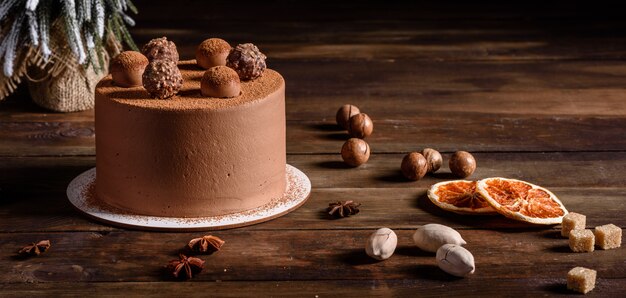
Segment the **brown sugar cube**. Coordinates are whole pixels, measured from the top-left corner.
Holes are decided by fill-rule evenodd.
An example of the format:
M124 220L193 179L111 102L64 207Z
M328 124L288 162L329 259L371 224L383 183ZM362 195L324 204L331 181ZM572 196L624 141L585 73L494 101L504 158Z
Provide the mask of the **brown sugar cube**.
M567 277L567 288L581 293L585 294L589 292L594 289L596 280L596 271L594 270L582 267L575 267L568 272Z
M622 235L622 229L614 224L609 224L596 227L594 232L596 245L602 249L612 249L621 247Z
M571 212L563 217L561 227L562 225L561 235L564 237L568 237L571 230L581 229L585 229L586 225L586 216L575 212Z
M594 235L592 231L588 229L584 230L580 229L578 230L574 230L570 231L569 238L569 243L570 249L574 252L594 252Z

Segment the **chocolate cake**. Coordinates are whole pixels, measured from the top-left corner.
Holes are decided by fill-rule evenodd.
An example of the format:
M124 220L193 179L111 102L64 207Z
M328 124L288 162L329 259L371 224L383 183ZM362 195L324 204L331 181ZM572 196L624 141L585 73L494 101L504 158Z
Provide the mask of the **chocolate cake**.
M201 94L201 81L205 70L197 65L195 60L177 62L184 81L181 88L172 98L154 99L142 86L126 88L117 86L109 74L96 87L95 125L96 129L96 195L99 200L114 207L137 214L172 217L191 217L223 215L249 210L261 206L282 195L286 187L285 92L285 82L280 74L268 68L255 80L241 81L240 95L230 98L207 97Z

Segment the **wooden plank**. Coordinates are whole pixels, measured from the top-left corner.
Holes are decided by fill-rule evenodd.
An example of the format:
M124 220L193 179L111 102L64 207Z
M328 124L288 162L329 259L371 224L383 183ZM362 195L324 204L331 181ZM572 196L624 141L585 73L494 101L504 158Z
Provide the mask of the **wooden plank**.
M532 118L516 116L503 117L492 116L469 117L458 113L449 117L437 116L424 116L414 120L374 120L374 134L367 139L373 152L380 153L408 152L426 147L436 148L443 152L453 152L460 149L473 152L505 151L509 152L554 151L619 151L626 147L625 129L626 125L626 117L562 117ZM0 122L0 155L7 156L76 155L95 155L95 131L93 121L63 122ZM292 154L334 154L340 152L342 144L350 137L333 122L305 121L287 121L287 153ZM572 131L576 132L574 137Z
M557 152L553 153L474 153L478 165L476 171L469 179L480 179L498 176L525 180L547 187L589 188L596 187L626 187L626 177L621 174L626 166L626 152L572 152L568 153ZM365 165L357 168L346 168L338 153L333 155L287 155L288 163L304 171L311 180L314 188L425 188L444 179L454 179L447 168L448 155L444 153L444 167L433 176L428 176L417 182L406 181L401 175L399 168L403 154L373 154ZM83 157L30 157L26 158L0 157L0 187L6 192L26 193L52 191L64 191L65 187L75 176L95 166L95 159L92 155Z
M431 222L440 222L457 228L470 229L486 226L504 229L529 227L525 224L509 220L496 216L484 216L476 218L445 212L432 205L425 195L426 189L432 184L452 178L444 173L434 176L429 176L418 182L406 182L398 172L401 155L385 155L373 155L371 164L363 168L345 169L329 155L313 156L303 155L289 156L289 162L307 173L313 183L313 192L308 202L295 212L271 222L247 228L252 230L259 229L368 229L384 226L395 228L408 228ZM623 211L626 207L626 180L621 173L626 163L626 154L622 153L552 153L548 154L477 154L479 167L473 179L495 176L503 176L523 179L548 187L559 196L569 210L587 214L589 228L609 222L626 227ZM48 157L44 158L0 158L0 219L0 232L52 231L105 231L115 229L86 218L72 208L66 197L65 190L70 180L94 165L93 157L57 158ZM355 199L363 204L361 213L354 217L333 221L328 219L324 211L330 201ZM579 173L585 171L584 181L577 175L563 175L563 173Z
M532 225L507 219L501 216L462 216L439 209L428 200L425 188L416 188L409 187L400 189L392 188L338 188L314 189L307 203L295 211L285 216L263 224L251 226L246 230L285 230L298 229L311 230L334 229L375 229L383 226L393 228L409 229L424 224L437 222L461 229L473 229L486 227L502 229L516 229L533 227ZM7 195L0 211L0 232L65 231L103 231L118 230L113 226L99 223L84 216L73 208L62 191L50 191L46 193L14 194ZM623 215L623 211L626 207L626 188L567 188L557 187L551 189L562 201L569 210L587 215L588 229L609 222L626 228L626 219ZM360 212L357 216L338 220L334 220L327 215L325 210L329 203L340 200L355 200L361 203Z
M565 272L561 275L553 278L523 278L517 279L505 278L493 279L472 277L464 279L451 280L434 277L428 277L420 279L382 280L335 280L313 281L263 281L247 282L215 281L163 282L92 282L0 284L0 295L27 297L44 293L50 296L83 296L87 294L99 296L126 296L130 293L139 293L143 296L158 297L185 296L196 296L200 293L208 293L212 296L223 297L262 297L269 296L292 297L331 297L339 295L345 297L399 297L409 297L418 295L422 297L434 297L501 296L506 292L518 297L534 297L546 295L573 295L577 294L566 289ZM609 277L598 277L595 289L586 296L618 297L623 294L623 279L613 279Z
M383 262L375 262L364 254L364 243L373 230L269 231L249 231L241 229L215 233L227 242L220 251L210 256L201 256L206 262L204 272L197 276L197 280L206 281L326 280L397 279L419 279L456 280L440 270L436 265L434 254L420 251L412 242L413 230L396 230L398 237L398 247L393 257ZM123 282L158 281L168 281L167 273L163 268L190 239L206 233L155 233L120 231L107 232L43 233L0 233L0 262L3 268L10 268L11 274L0 275L0 283L95 281L104 282L119 281ZM510 231L488 230L464 230L459 232L468 243L465 247L473 253L477 268L474 276L479 279L508 278L529 278L548 279L563 278L567 271L577 265L596 269L601 278L626 279L626 270L623 263L626 250L620 249L582 253L571 252L567 244L567 239L560 238L560 231L526 229ZM14 258L15 251L23 245L41 239L50 239L53 247L40 257L23 260Z
M422 61L396 57L392 60L358 61L343 60L335 61L320 59L305 60L299 59L275 59L268 62L270 66L281 72L287 81L287 120L319 121L325 119L332 120L337 109L343 103L355 103L379 120L417 119L427 115L453 116L458 114L475 117L481 114L549 116L624 116L623 85L622 77L626 74L626 65L612 61L473 61L469 62L447 61ZM20 95L12 101L0 103L0 122L28 121L92 121L93 112L66 113L50 113L29 103L25 94ZM25 101L21 106L15 101Z
M400 55L421 59L537 59L624 58L624 24L619 21L621 16L612 14L611 10L593 13L596 8L581 10L566 4L557 4L550 12L525 9L515 9L481 4L472 7L456 3L444 9L420 2L416 4L398 3L339 4L330 2L312 5L280 2L260 8L255 5L241 5L235 10L227 3L211 3L210 7L203 3L189 3L170 16L170 22L163 22L160 5L147 5L136 18L139 25L132 29L133 35L140 44L156 36L165 35L177 42L179 50L183 55L193 56L196 44L204 37L218 36L235 43L254 41L274 57L324 58L349 57L360 59L383 59ZM190 19L187 15L195 15L197 11L206 12L196 18ZM602 23L597 22L597 15L603 15ZM293 10L308 12L304 14L293 14Z

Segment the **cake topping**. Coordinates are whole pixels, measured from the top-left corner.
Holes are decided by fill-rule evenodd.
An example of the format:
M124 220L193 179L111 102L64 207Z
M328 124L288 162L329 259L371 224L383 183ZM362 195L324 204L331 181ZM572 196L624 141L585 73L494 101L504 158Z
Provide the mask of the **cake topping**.
M220 250L221 246L225 243L225 241L216 236L209 235L205 235L204 237L192 239L188 244L189 249L195 252L206 253L211 253Z
M170 60L176 63L179 61L179 55L176 46L172 41L168 41L166 37L151 39L147 44L144 45L142 49L142 53L147 57L149 61L160 60Z
M327 211L329 215L340 218L345 217L359 213L358 207L362 204L352 201L351 199L347 201L340 201L334 202L329 204Z
M111 60L110 72L113 80L118 86L125 87L133 87L142 85L142 76L145 69L149 62L147 58L141 53L134 51L124 51Z
M196 274L200 273L204 267L204 261L198 258L192 257L188 257L180 253L178 260L174 260L170 261L167 267L172 273L175 278L179 278L190 279Z
M241 92L240 78L234 70L225 66L216 66L207 70L204 74L201 80L201 92L203 96L226 98L237 97Z
M258 47L251 43L246 43L244 44L240 44L231 50L229 56L228 54L226 65L234 69L242 80L252 80L261 76L266 68L266 57L258 48Z
M205 40L200 44L196 50L196 60L198 65L204 69L208 69L215 66L222 66L226 65L226 60L232 48L227 42L222 39L216 38L210 38Z
M173 96L181 89L183 82L182 75L175 62L168 60L154 60L148 64L143 74L142 79L144 88L148 91L153 98L165 99Z

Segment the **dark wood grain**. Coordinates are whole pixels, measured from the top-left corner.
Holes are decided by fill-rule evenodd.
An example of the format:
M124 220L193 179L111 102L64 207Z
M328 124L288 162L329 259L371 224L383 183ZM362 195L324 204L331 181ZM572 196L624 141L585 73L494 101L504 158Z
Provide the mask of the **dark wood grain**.
M373 155L372 160L363 167L354 169L344 167L335 155L290 155L288 161L308 174L313 184L313 192L308 202L294 213L262 225L253 226L247 229L311 229L344 228L371 229L381 226L396 228L405 228L432 222L440 222L458 228L480 228L484 226L499 228L521 228L529 225L508 220L498 216L461 216L443 211L431 204L425 195L426 189L432 184L452 178L445 169L435 176L428 176L417 182L411 182L404 179L399 172L399 165L402 155L393 154ZM626 164L626 155L622 153L561 153L531 154L491 153L477 155L479 167L472 179L500 176L524 179L550 188L564 203L569 210L586 213L591 228L606 221L622 226L626 226L623 216L626 179L621 173ZM90 221L75 211L66 198L65 190L71 179L94 165L93 157L33 157L27 158L0 158L0 178L3 198L0 210L0 232L112 230L109 226ZM363 203L362 212L358 217L335 221L329 220L323 211L330 201L353 199ZM580 177L563 173L579 173L585 171L585 181L581 181Z
M592 187L626 187L626 176L621 174L626 166L626 152L574 152L568 153L557 152L553 153L474 153L478 165L476 171L469 179L481 179L489 177L505 177L526 180L547 187L567 187L571 188ZM425 188L439 181L454 179L447 168L447 154L444 158L444 167L436 173L416 182L406 181L398 170L404 154L373 154L367 163L357 168L349 168L343 163L339 154L327 155L288 155L287 162L305 172L316 189L327 188ZM0 157L0 187L8 192L25 193L47 191L63 191L69 182L79 174L95 166L95 159L92 155L84 157Z
M391 280L335 280L313 281L256 281L252 282L240 281L197 281L184 283L166 282L91 282L69 283L26 283L0 284L0 294L15 296L30 296L42 293L52 296L82 296L86 294L104 294L112 296L123 296L129 293L139 293L146 296L157 297L172 294L183 296L194 296L209 293L214 296L225 297L260 296L302 297L307 296L330 297L339 295L346 297L380 296L385 297L393 296L412 297L416 296L427 297L457 296L461 297L474 296L501 296L505 293L513 293L517 297L535 297L545 295L557 295L571 297L580 297L574 292L566 289L564 272L562 276L551 278L501 278L496 282L492 279L471 278L443 282L435 278ZM599 276L595 290L584 297L618 297L623 294L620 279L612 279Z
M234 230L212 233L227 241L222 250L209 256L200 256L206 261L204 273L197 276L196 280L203 281L307 280L412 279L436 279L443 283L458 280L439 270L433 253L422 252L413 245L411 236L415 230L396 230L399 239L397 250L393 257L383 262L372 261L364 252L364 243L373 230L344 230L336 228L331 230L305 231L300 230L282 231L260 231ZM203 233L154 233L123 231L110 232L40 233L0 234L0 259L11 262L15 251L23 244L40 239L49 239L53 245L49 251L39 257L25 260L12 260L11 266L14 273L0 276L0 281L4 283L27 282L94 281L116 281L127 282L172 280L162 268L168 261L177 257L177 253L192 238ZM497 278L562 278L568 270L576 266L594 267L602 277L626 279L626 271L623 265L623 250L596 251L592 254L570 252L567 240L560 237L560 232L551 230L522 229L509 231L491 230L466 230L459 232L468 243L465 247L474 254L477 270L473 277L490 280ZM529 267L533 263L547 265Z
M436 208L424 193L431 184L453 178L446 168L448 154L459 149L473 152L479 165L471 179L499 176L522 179L550 188L571 211L587 214L587 229L610 222L626 229L626 190L626 104L624 100L626 71L626 24L623 10L611 5L568 1L493 3L423 1L415 2L290 1L236 2L222 0L181 2L136 0L141 13L135 17L138 25L131 31L139 44L164 35L175 42L183 59L193 58L197 43L208 37L221 37L232 43L255 42L268 57L268 66L279 71L287 81L287 160L309 176L314 187L309 201L295 212L263 224L214 233L228 241L221 252L203 258L208 262L205 271L191 282L175 283L162 268L189 239L206 233L162 233L127 230L97 223L76 212L66 198L65 189L72 178L95 165L93 110L74 113L52 113L32 104L24 88L0 104L0 262L6 273L0 275L0 296L153 296L367 296L536 296L574 294L565 288L566 271L578 265L598 270L598 283L590 296L621 297L626 286L625 249L579 254L571 253L557 226L538 227L495 216L461 216ZM466 279L453 278L437 269L433 255L414 249L410 237L416 227L433 221L459 229L476 259L477 273ZM368 163L358 168L345 168L338 152L347 135L333 124L335 112L344 103L356 104L375 121L374 135L367 139L374 153ZM401 177L398 166L404 153L432 146L445 154L442 171L415 183ZM365 238L383 225L397 231L400 243L392 259L375 263L363 253ZM363 204L359 215L338 220L329 219L323 211L330 201L354 199ZM14 254L21 246L40 239L52 239L53 249L38 258L20 259Z

